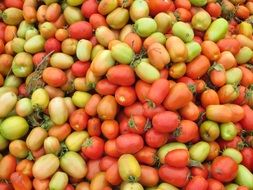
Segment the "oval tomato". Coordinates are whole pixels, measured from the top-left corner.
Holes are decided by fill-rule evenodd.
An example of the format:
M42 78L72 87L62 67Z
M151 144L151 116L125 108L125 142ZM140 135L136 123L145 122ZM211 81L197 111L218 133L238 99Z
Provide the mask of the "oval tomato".
M122 153L127 154L127 153L131 154L135 154L136 153L143 148L144 144L144 142L141 136L136 134L125 134L117 137L116 141L116 145L119 152ZM132 140L129 140L130 139Z
M94 136L90 138L85 141L83 147L82 146L82 151L85 156L90 159L98 159L102 157L104 149L104 143L103 139L102 139L98 137Z
M200 190L207 190L208 186L208 183L206 179L200 176L196 176L192 178L186 186L186 188L184 189L189 190L193 190L197 188Z
M172 167L181 168L183 168L187 166L189 162L190 156L188 151L183 149L176 149L174 150L173 150L167 153L165 157L165 163Z
M158 132L154 129L153 128L149 130L148 130L145 135L145 141L147 144L149 146L153 148L158 148L162 146L167 143L168 139L168 133L162 133Z

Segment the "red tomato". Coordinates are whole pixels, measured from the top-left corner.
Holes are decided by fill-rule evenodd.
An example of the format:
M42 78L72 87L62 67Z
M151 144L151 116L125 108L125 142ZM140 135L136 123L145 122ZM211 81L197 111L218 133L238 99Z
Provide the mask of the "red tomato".
M0 178L3 179L10 179L12 173L15 172L17 163L16 162L16 158L13 156L9 154L5 156L1 159L0 164Z
M239 53L240 49L241 49L241 45L239 41L237 39L231 38L227 38L219 40L217 44L221 52L225 51L229 51L235 55L238 53Z
M97 159L101 158L104 152L104 140L99 137L94 136L88 139L84 142L84 146L82 147L82 151L85 156L90 159Z
M120 184L122 181L122 180L119 174L118 163L116 162L114 163L106 170L105 177L107 181L111 184L115 186L120 185Z
M94 118L90 118L88 121L87 126L87 130L90 136L100 136L101 134L101 122L99 118L95 117Z
M170 166L172 167L181 168L187 167L187 166L189 162L189 158L190 159L188 150L182 149L176 149L174 150L173 150L167 153L165 157L165 163Z
M147 145L153 148L158 148L162 146L167 143L168 139L168 133L162 133L158 132L154 129L153 128L149 130L148 130L145 135L145 141Z
M135 91L133 87L127 87L121 86L123 87L118 87L116 91L115 92L115 98L118 104L122 106L129 106L133 104L136 100L137 99Z
M91 116L95 116L97 113L97 106L99 103L101 99L101 96L98 94L93 94L92 96L86 104L85 106L85 110L87 114Z
M143 186L147 187L151 187L156 186L159 181L159 177L157 169L154 168L149 166L143 165L141 165L141 175L139 181Z
M222 182L228 182L232 181L235 178L237 173L238 167L237 163L230 157L226 156L217 156L212 163L211 168L211 173L214 178Z
M135 103L129 106L125 107L124 108L124 114L129 117L132 115L140 115L140 116L144 114L144 109L141 103L139 102L135 102Z
M40 63L46 55L46 53L44 52L40 52L33 55L33 62L35 66L39 65Z
M77 61L72 65L71 69L72 73L75 77L85 77L86 73L90 66L90 63L88 62Z
M208 178L209 173L208 169L205 165L201 167L197 166L195 167L191 167L191 175L194 176L200 176L206 179Z
M128 123L129 131L133 133L140 134L144 134L144 132L148 130L151 127L150 124L147 119L143 116L134 115L129 118Z
M167 80L162 78L157 80L151 85L151 86L147 95L148 100L149 100L156 104L156 105L160 105L166 97L168 95L170 87L170 82Z
M117 137L119 133L119 125L117 121L115 120L107 120L103 121L103 122L101 126L101 130L103 135L104 136L108 139L113 139Z
M79 21L74 23L69 26L68 30L70 37L78 40L83 39L90 39L92 36L92 26L89 22L83 21Z
M92 14L89 19L89 23L92 25L93 29L96 29L101 26L107 26L106 19L103 15L96 13L97 14Z
M178 20L185 22L190 22L192 17L192 15L191 11L184 8L177 8L175 11L174 15L178 18Z
M30 160L24 159L25 160L21 160L17 165L16 170L18 172L20 172L27 176L31 178L33 177L32 173L32 169L34 162Z
M87 167L88 173L87 171L86 177L89 181L90 180L95 177L96 174L100 172L100 160L98 159L96 160L89 160L87 163Z
M148 3L151 16L154 16L160 12L162 12L173 11L175 7L172 1L170 0L149 0L147 1Z
M56 40L58 39L53 38L49 38L45 43L44 48L46 53L49 53L53 51L56 52L60 52L61 50L61 45L60 41Z
M12 174L10 178L11 183L15 190L32 190L32 183L28 176L25 176L27 175L20 173L22 172L16 172L12 173Z
M124 134L119 136L118 136L116 140L116 145L119 152L123 154L134 154L141 150L143 148L144 144L143 138L139 135L135 134Z
M217 141L219 144L221 149L230 148L234 148L238 150L241 150L244 146L243 139L242 141L241 137L237 136L232 140L230 141L226 141L222 139L220 139Z
M162 181L163 180L165 182L180 188L184 187L188 182L189 180L190 172L189 168L185 167L186 168L177 168L169 166L166 164L159 168L159 175Z
M211 178L209 178L208 180L207 178L208 186L208 190L225 190L225 188L223 184L219 181Z
M23 1L21 0L14 0L16 1L8 0L4 0L4 5L9 8L12 7L19 8L17 9L22 9L23 7Z
M139 100L139 101L143 103L147 101L147 97L150 89L151 87L151 85L141 80L138 80L135 85L135 89L137 96Z
M96 92L97 92L102 95L114 95L118 87L118 86L114 84L107 79L104 79L100 80L96 85L96 89L95 87Z
M152 122L153 128L157 131L161 133L169 133L174 131L179 125L180 121L180 117L177 113L169 111L165 111L165 112L158 113L152 118Z
M242 149L241 152L241 153L243 157L242 164L246 167L252 172L253 172L253 148L247 147L246 147Z
M67 123L64 124L59 126L54 126L50 128L48 132L49 136L52 136L57 138L60 142L64 140L71 132L71 128L69 124Z
M70 116L69 121L70 125L73 129L77 131L81 131L85 129L87 125L89 117L86 113L84 109L78 109L73 112L72 113Z
M60 87L64 85L67 81L67 77L65 73L60 69L52 67L47 67L43 72L42 77L45 82L49 85L53 87Z
M111 167L114 163L118 162L116 161L118 160L110 156L104 156L104 157L100 159L100 163L99 166L100 164L100 169L101 171L105 171L110 168L110 165Z
M129 133L128 118L129 117L126 117L123 113L124 117L123 115L122 118L120 120L120 126L119 124L120 130L120 134L125 134Z
M156 149L146 146L143 147L143 148L134 155L136 159L137 159L139 163L145 164L151 166L152 166L159 160L157 160L158 158L156 154Z
M191 8L191 4L189 0L175 0L175 2L174 2L176 7L179 8L184 8L190 10Z
M160 105L153 107L153 103L151 106L149 103L150 102L147 102L143 104L144 116L148 118L152 119L156 114L161 113L166 111L164 107L161 105Z
M121 154L118 150L118 148L116 144L116 139L111 139L113 140L107 140L105 144L104 151L106 155L117 158L120 157Z
M186 184L185 190L196 190L194 189L203 190L207 190L208 188L208 183L205 178L204 178L200 176L196 176L192 178L187 185Z
M97 13L98 3L96 0L86 0L88 1L84 1L81 7L81 11L84 17L89 18L90 18L91 15Z
M175 136L177 141L183 143L189 142L195 138L198 137L198 127L196 123L192 121L188 120L182 120L178 128L174 131L173 135Z
M247 105L243 105L242 108L244 109L244 113L245 113L244 117L240 122L241 126L242 124L243 129L244 129L248 131L252 131L253 129L253 110Z

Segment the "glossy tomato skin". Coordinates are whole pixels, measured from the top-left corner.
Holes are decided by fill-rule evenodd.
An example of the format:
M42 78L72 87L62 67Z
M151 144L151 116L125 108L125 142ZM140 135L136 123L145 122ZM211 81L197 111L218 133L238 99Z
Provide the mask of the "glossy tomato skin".
M82 147L82 151L87 158L92 159L97 159L101 158L104 152L104 140L99 137L94 136L88 139L84 142L84 146Z
M242 149L241 152L241 153L243 157L242 164L246 167L252 172L253 170L253 148L249 147L246 147Z
M100 136L101 134L101 122L99 118L95 117L92 117L94 118L91 118L88 120L87 129L89 135L92 136Z
M115 92L115 98L118 104L122 106L129 106L133 104L136 100L137 99L135 91L133 87L118 87L116 91Z
M211 168L211 173L214 178L222 182L229 182L233 180L236 176L238 168L238 166L236 162L231 158L227 156L217 156L212 163Z
M134 155L138 162L144 164L151 166L152 166L156 163L158 158L157 159L156 153L156 149L146 146L143 147L143 148Z
M196 176L192 178L187 185L186 184L185 190L193 190L197 189L202 190L207 190L208 186L208 183L206 179L200 176Z
M143 165L141 165L141 175L139 181L142 185L148 187L152 187L156 185L157 185L157 184L159 180L158 172L157 169L154 168L149 166Z
M114 84L107 79L104 79L100 80L97 84L95 89L97 93L101 94L102 95L114 95L116 91L118 86Z
M176 138L177 141L180 142L184 143L189 142L195 138L198 137L198 127L196 123L192 121L188 120L182 120L180 123L179 127L175 130L173 134Z
M74 130L79 131L83 130L87 127L88 119L89 118L87 114L84 109L79 109L72 112L72 114L70 116L69 122L70 120L70 125Z
M136 94L140 102L143 103L147 101L147 97L151 87L151 85L141 80L138 80L135 85L135 88Z
M209 173L208 169L206 165L202 166L204 167L197 167L199 166L195 167L191 167L191 175L194 176L200 176L206 179L208 178Z
M158 148L162 146L167 143L168 139L168 133L162 133L158 132L153 128L149 130L148 130L145 135L145 141L147 145L153 148Z
M110 156L104 156L104 157L100 159L100 164L99 162L100 170L102 171L106 171L109 167L110 169L110 166L117 162L117 159L114 158Z
M139 102L135 102L135 103L129 106L126 106L124 109L124 114L126 114L126 116L130 117L132 115L138 115L140 116L144 114L144 109L141 103Z
M208 178L210 179L207 179L208 185L208 190L225 190L225 188L223 184L219 181L212 178Z
M140 135L145 133L145 131L146 131L151 127L149 121L146 119L147 118L141 115L139 117L138 115L134 115L129 118L128 123L129 131L133 133L140 134Z
M83 77L87 74L86 73L90 66L90 63L88 62L76 61L71 67L72 74L76 77Z
M104 149L105 153L110 156L116 158L120 157L121 154L118 150L118 148L116 144L116 139L114 139L106 141Z
M171 167L167 165L162 165L164 166L160 167L158 173L159 173L159 177L164 181L170 184L180 188L184 187L188 182L189 180L190 171L187 167L181 168L179 168Z
M167 110L161 105L159 105L154 107L147 102L143 104L143 109L144 113L143 113L145 117L150 118L148 119L152 119L156 114L165 112Z
M143 148L144 144L144 142L141 136L136 134L125 134L117 137L116 141L116 145L119 152L123 154L134 154L136 153ZM130 139L132 140L129 140Z
M175 6L171 0L148 0L148 3L151 15L154 16L160 12L162 12L173 11L175 8Z
M244 117L240 122L241 126L242 124L243 129L244 129L248 131L252 131L253 129L253 110L247 105L243 105L242 108L244 109L244 113L245 113Z
M180 122L179 115L177 113L169 111L165 111L157 114L152 118L152 124L154 129L159 132L164 133L168 133L172 132L178 127Z
M187 167L187 166L189 162L190 156L188 150L182 149L175 149L177 150L173 150L167 153L165 157L165 163L170 166L172 167L181 168Z

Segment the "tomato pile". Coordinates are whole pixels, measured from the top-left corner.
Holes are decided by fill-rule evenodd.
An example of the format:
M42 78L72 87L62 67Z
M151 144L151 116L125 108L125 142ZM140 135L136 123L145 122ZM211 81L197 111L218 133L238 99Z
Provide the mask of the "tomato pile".
M66 0L2 0L0 4L0 190L145 190L253 190L253 14L253 0Z

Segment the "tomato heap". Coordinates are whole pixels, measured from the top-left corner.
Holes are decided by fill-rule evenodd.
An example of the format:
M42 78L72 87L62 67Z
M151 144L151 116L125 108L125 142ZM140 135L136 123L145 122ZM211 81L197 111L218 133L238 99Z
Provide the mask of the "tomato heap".
M110 190L115 189L128 190L253 190L253 39L252 35L253 0L64 0L2 0L0 4L0 155L0 190Z

